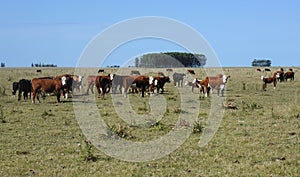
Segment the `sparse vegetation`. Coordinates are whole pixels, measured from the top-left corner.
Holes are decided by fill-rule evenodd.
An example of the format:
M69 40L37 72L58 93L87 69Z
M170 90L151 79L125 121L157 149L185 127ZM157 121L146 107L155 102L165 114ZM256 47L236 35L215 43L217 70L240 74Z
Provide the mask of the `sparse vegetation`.
M0 163L1 165L0 176L299 176L300 123L300 96L299 84L300 72L296 72L295 81L279 83L275 91L270 85L265 93L261 89L260 73L255 72L253 68L227 68L223 70L231 76L226 89L227 102L234 103L239 109L226 109L220 127L209 143L203 147L198 146L204 132L209 131L206 126L210 111L212 99L201 96L200 105L195 102L193 106L199 106L200 110L195 123L190 123L184 118L188 112L180 106L181 96L172 82L165 85L166 94L163 95L167 104L166 111L160 121L155 117L150 118L154 120L152 126L141 126L136 123L126 122L115 112L114 107L122 105L121 99L125 99L118 93L119 98L114 105L109 93L104 99L95 98L95 103L103 120L107 125L111 133L108 138L117 135L129 142L142 142L155 140L175 129L191 128L193 132L183 144L170 154L159 159L145 162L127 162L108 156L91 143L83 134L73 110L72 99L75 103L83 101L87 104L93 103L93 99L85 95L81 95L59 104L55 103L55 96L47 96L40 104L28 102L18 102L16 97L11 97L11 83L25 77L29 79L36 77L35 68L22 68L13 70L9 68L1 68L0 113L1 129L0 143L1 149ZM129 94L129 98L132 109L139 115L146 115L151 112L148 95L143 98L136 94ZM63 73L74 73L71 68L44 68L40 76L53 76ZM196 69L197 78L202 78L206 75L202 69ZM190 87L186 93L198 99L199 93L192 93ZM89 120L98 113L91 112L85 119ZM108 68L107 72L115 72L117 68ZM143 69L142 74L148 73L148 69ZM86 80L83 80L83 88L86 88ZM246 90L240 83L246 83ZM166 73L164 69L156 69ZM4 85L6 90L2 96ZM274 71L278 68L270 68ZM294 68L295 72L300 68ZM185 72L185 69L177 72ZM81 73L87 73L84 69ZM216 95L215 89L212 95ZM7 80L10 75L11 81ZM87 90L83 89L82 94Z

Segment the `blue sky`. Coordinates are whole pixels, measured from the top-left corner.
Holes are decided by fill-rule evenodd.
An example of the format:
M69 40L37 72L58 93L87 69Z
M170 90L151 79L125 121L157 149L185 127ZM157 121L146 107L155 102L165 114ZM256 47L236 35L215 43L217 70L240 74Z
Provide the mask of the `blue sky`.
M254 58L264 58L272 60L272 66L299 66L300 32L300 1L294 0L283 1L269 0L264 1L258 0L245 1L235 0L204 1L200 0L190 1L163 1L159 0L147 1L118 1L114 0L104 1L31 1L1 1L0 12L0 61L5 63L7 67L28 67L33 63L56 64L63 67L75 67L84 49L95 36L110 26L123 20L144 16L160 16L174 19L190 26L200 33L211 45L223 66L249 66ZM147 39L133 41L121 46L112 53L103 65L121 65L128 60L143 53L173 51L183 51L182 47L166 41L160 40Z

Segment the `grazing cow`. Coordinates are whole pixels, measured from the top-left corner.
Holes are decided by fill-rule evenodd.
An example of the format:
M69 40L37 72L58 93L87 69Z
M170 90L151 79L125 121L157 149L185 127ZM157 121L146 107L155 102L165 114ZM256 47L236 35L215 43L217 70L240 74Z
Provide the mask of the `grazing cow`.
M281 82L285 81L284 80L284 73L281 69L280 71L276 71L277 75L276 76L277 80L279 80Z
M289 79L292 80L290 81L294 80L294 75L295 75L293 71L288 71L290 72L286 72L284 75L284 78L286 82L288 78Z
M176 83L178 87L181 86L182 87L184 77L187 75L182 73L176 73L176 71L173 75L174 86L175 85L176 87Z
M13 88L12 95L16 95L17 90L18 92L19 86L19 82L13 82L12 86Z
M105 94L109 92L111 87L112 81L114 77L114 75L112 74L108 74L108 76L96 76L95 82L95 86L96 86L98 92L98 96L102 95L104 97Z
M51 93L55 91L55 92L57 99L58 104L60 101L60 92L63 88L64 85L66 85L66 77L64 76L60 77L62 78L57 77L53 78L33 78L31 84L32 82L32 103L35 103L35 99L36 97L38 101L40 104L40 102L38 94L42 92L47 93Z
M169 72L173 72L173 69L169 68L167 68L166 71Z
M274 87L274 90L276 88L277 80L278 75L276 71L273 76L274 77L267 77L261 76L261 80L263 81L263 86L262 88L265 92L266 90L267 84L272 83L273 83Z
M161 92L163 95L164 91L164 86L166 82L170 83L170 78L167 76L161 77L157 76L159 77L154 77L153 84L154 82L154 87L158 88L157 89L157 93L159 93L159 89L163 90ZM154 90L153 91L154 93Z
M36 72L38 73L42 73L42 70L41 69L37 69Z
M271 69L269 68L265 68L265 72L269 71L270 73L271 71Z
M289 71L293 72L293 69L291 68L289 68Z
M104 71L104 69L100 69L99 68L98 73L103 73Z
M257 72L261 72L261 69L257 68L256 70Z
M195 74L194 70L189 69L187 70L188 72L189 73L193 75L195 75Z
M132 84L136 84L136 87L140 89L141 91L141 96L144 97L144 94L147 88L150 88L150 93L152 92L153 94L152 84L153 86L153 77L145 76L141 75L139 76L129 76L124 78L123 82L123 86L122 90L124 97L127 97L127 93L128 89Z
M140 72L137 70L132 70L130 75L140 75Z
M28 98L28 94L29 92L31 98L31 82L30 80L22 79L19 81L19 85L18 90L19 91L18 96L18 101L22 100L21 99L21 96L23 92L24 101L25 100L29 99Z

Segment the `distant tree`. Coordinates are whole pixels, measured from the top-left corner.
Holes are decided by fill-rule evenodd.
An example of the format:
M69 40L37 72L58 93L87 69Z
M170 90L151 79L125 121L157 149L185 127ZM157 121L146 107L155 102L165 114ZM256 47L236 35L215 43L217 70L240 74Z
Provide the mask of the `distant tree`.
M139 58L137 56L135 59L135 67L139 67Z
M140 56L139 65L141 67L154 67L158 68L169 67L201 67L205 65L207 60L205 56L206 55L200 54L184 53L180 52L167 52L163 53L156 53L146 54L141 57Z
M270 67L271 65L271 60L265 59L259 59L261 60L254 59L252 62L252 66L265 67Z
M5 67L5 63L1 62L1 67Z

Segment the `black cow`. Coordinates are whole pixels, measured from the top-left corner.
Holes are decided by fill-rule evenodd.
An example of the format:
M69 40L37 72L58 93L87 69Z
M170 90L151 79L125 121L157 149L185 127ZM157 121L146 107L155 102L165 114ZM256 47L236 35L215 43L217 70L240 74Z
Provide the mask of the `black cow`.
M29 92L31 98L31 82L30 80L22 79L19 81L19 85L18 92L19 90L18 97L18 101L22 100L21 99L21 96L23 92L24 101L25 100L29 99L28 98L28 94Z

